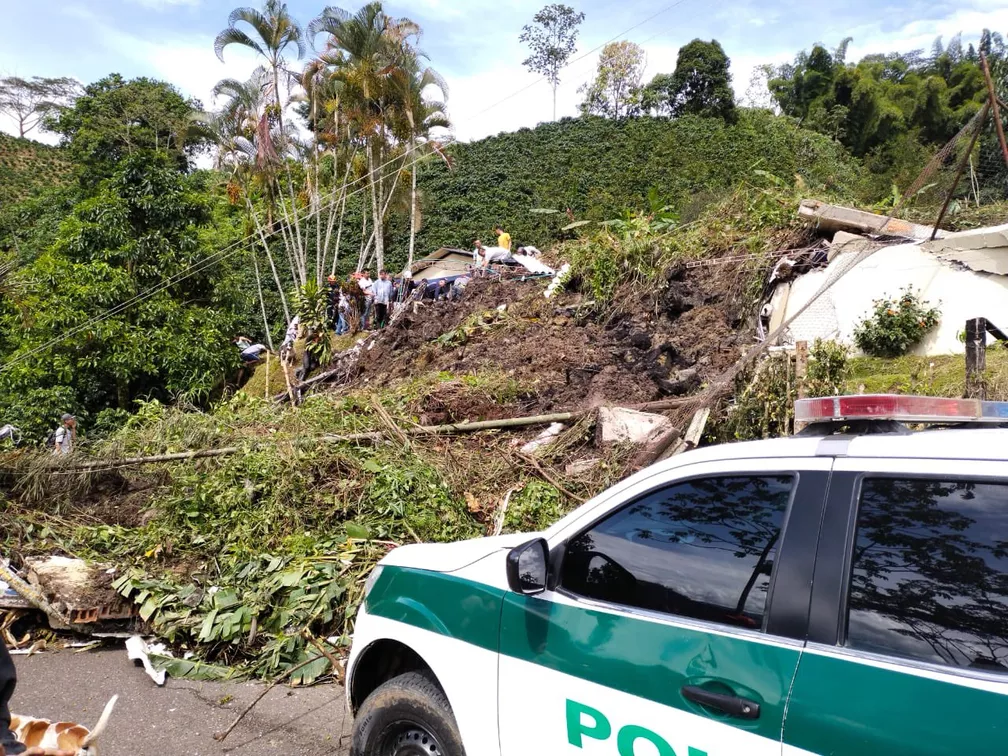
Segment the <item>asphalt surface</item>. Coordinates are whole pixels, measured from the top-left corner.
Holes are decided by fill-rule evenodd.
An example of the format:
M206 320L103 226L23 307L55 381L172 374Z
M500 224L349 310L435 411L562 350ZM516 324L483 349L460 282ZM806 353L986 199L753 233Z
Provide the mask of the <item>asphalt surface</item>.
M99 746L101 756L214 756L231 753L243 756L344 756L348 753L351 718L346 709L343 689L332 684L300 689L277 686L266 695L221 744L213 740L213 733L225 730L263 688L262 683L215 683L168 679L164 687L159 689L142 669L128 660L125 648L77 653L66 651L14 657L19 679L11 710L22 715L93 726L111 695L119 694L118 704Z

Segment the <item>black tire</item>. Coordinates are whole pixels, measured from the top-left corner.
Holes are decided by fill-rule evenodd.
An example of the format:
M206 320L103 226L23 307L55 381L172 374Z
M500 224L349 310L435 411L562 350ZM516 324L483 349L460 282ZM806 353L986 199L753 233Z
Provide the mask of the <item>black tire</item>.
M358 712L354 723L350 756L466 756L456 722L446 696L437 684L421 673L411 672L393 678L376 688L366 699Z

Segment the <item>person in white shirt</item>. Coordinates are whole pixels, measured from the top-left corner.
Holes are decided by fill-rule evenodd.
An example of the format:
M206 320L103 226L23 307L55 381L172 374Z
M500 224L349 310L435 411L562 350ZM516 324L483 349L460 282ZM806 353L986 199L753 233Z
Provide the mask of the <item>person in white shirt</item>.
M67 455L71 453L76 441L77 427L76 418L68 413L64 413L61 418L61 424L55 433L54 455Z
M508 250L501 247L486 247L477 239L474 255L474 261L477 266L486 269L493 263L504 263L514 260Z
M284 346L292 347L297 338L300 325L300 318L296 314L289 324L281 348L282 350Z
M374 282L371 290L373 295L376 328L380 329L384 328L387 323L389 307L393 292L393 283L388 277L388 271L382 270L378 281Z

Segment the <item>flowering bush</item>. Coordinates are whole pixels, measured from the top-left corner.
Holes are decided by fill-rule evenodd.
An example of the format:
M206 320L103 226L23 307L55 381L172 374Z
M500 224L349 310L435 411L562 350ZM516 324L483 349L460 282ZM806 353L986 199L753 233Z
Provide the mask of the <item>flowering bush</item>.
M939 323L941 311L922 299L918 293L908 286L898 299L881 299L875 301L872 314L861 321L855 328L854 337L856 345L869 356L890 358L904 355L920 342L927 333Z

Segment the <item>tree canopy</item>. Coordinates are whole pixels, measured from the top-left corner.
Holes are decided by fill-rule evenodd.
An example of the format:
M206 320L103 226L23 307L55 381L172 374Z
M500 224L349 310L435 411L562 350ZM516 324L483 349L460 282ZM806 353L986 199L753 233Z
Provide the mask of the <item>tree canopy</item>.
M584 85L579 91L584 92L585 98L580 107L583 115L599 115L618 119L636 114L640 106L641 81L646 60L645 52L640 46L632 42L625 40L606 44L601 52L594 80Z
M783 113L800 120L802 124L836 138L856 155L861 156L892 143L905 134L912 134L930 145L948 141L981 108L987 93L977 51L963 51L960 38L956 36L945 48L938 39L931 53L926 56L921 52L870 55L855 63L846 62L847 40L832 52L821 45L799 54L794 62L774 68L769 87ZM988 35L985 45L996 56L1004 47L996 35Z
M556 119L556 92L560 82L559 74L575 51L579 28L585 17L584 12L576 12L568 5L556 3L546 6L535 14L532 24L525 25L519 38L520 42L529 46L531 55L522 63L526 68L545 77L552 87L553 93L553 118Z
M46 127L62 136L62 141L83 185L93 188L103 179L112 176L120 162L131 155L161 153L169 156L175 168L182 171L189 171L191 158L205 146L207 142L191 130L191 116L202 109L199 102L185 99L171 84L146 78L127 80L118 74L112 74L84 88L84 93L68 108L62 110L47 122Z
M675 117L689 114L705 117L717 117L730 122L735 118L735 105L729 70L730 62L718 40L704 41L695 39L679 49L674 74L657 74L642 92L642 106L645 111Z
M44 119L70 103L79 94L81 84L71 77L43 77L35 76L28 79L16 76L11 76L0 79L0 112L13 118L18 124L19 134L22 138L41 125Z

